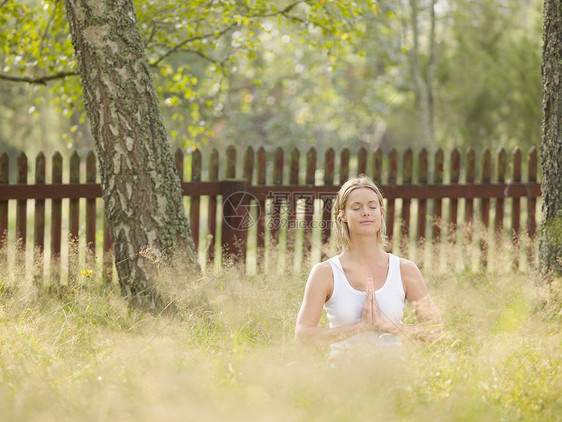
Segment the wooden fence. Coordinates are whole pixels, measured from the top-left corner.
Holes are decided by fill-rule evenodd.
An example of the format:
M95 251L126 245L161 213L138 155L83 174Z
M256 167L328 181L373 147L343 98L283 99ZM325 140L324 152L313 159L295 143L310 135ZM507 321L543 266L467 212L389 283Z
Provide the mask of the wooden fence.
M391 249L398 247L402 256L409 256L409 245L417 241L417 253L428 244L460 245L462 249L475 242L479 245L480 255L477 259L483 266L487 265L489 245L492 240L501 249L507 233L514 251L514 267L519 267L519 246L523 233L529 245L527 255L531 264L534 259L534 240L537 226L536 203L540 196L536 148L530 148L526 158L526 181L522 181L522 152L517 148L509 154L501 147L494 156L488 148L478 155L470 148L464 155L456 148L446 158L443 150L437 150L431 160L425 149L416 154L409 148L400 154L394 149L385 155L380 149L370 152L362 147L353 158L347 147L338 153L331 147L320 160L314 148L308 150L304 158L296 147L287 156L281 147L267 154L263 146L256 151L249 146L240 161L236 148L230 146L222 155L215 149L209 151L205 166L202 151L196 150L186 155L179 149L175 154L175 163L181 178L193 236L202 256L210 260L222 255L215 252L218 247L245 263L248 244L254 249L256 262L263 262L265 247L271 242L284 242L284 252L303 256L331 241L332 202L339 187L349 176L366 173L379 184L385 198L387 230ZM111 261L111 241L103 220L101 207L96 205L96 198L101 198L101 187L96 181L96 156L90 151L83 164L76 151L70 156L68 183L63 183L63 157L58 151L52 156L50 182L46 177L46 158L41 152L35 159L34 184L28 181L29 167L26 155L22 153L17 157L15 185L9 181L10 163L6 153L0 155L0 247L6 249L10 239L16 240L21 248L31 247L27 234L28 214L33 214L33 248L38 253L45 251L46 200L50 200L50 256L53 266L58 266L63 239L85 239L85 243L92 251L101 250L107 267ZM68 233L63 233L63 199L68 199ZM85 198L85 216L80 226L80 198ZM526 224L521 225L522 199L526 199ZM15 202L15 222L9 223L10 205ZM439 261L439 247L431 250L432 260ZM205 234L212 236L212 242L200 241ZM34 199L34 209L28 211L28 202ZM297 248L295 241L297 232L302 240ZM80 174L85 166L86 178L81 180ZM7 262L8 254L4 253L1 258ZM219 167L225 167L220 178ZM315 243L314 232L319 232ZM10 236L10 228L16 232Z

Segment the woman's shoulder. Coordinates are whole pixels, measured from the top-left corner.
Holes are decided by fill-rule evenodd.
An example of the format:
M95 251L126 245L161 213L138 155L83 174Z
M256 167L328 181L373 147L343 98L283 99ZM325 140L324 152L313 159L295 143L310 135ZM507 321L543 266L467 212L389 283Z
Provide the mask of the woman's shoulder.
M332 271L331 265L329 260L328 260L321 262L314 265L311 270L311 274L313 274L321 276L331 275Z
M309 284L319 285L323 285L328 287L332 284L333 276L332 269L329 260L315 264L312 268L308 280Z
M412 261L405 258L399 257L397 257L400 263L400 270L402 275L404 276L413 275L417 273L419 273L419 269L417 265Z
M426 289L425 282L421 273L417 265L412 261L405 258L399 258L400 264L400 273L403 285L405 291L407 296L409 292Z
M323 299L324 303L328 301L332 296L334 283L332 270L329 262L325 260L324 262L318 263L313 266L310 272L306 285L306 293Z

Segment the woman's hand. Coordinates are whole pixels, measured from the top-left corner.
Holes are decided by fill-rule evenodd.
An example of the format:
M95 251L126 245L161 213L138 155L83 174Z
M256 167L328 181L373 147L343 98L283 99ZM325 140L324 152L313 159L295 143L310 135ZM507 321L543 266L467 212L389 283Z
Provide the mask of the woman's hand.
M378 330L382 329L384 325L384 321L380 312L379 306L377 301L372 278L367 278L367 286L366 295L362 310L362 314L360 322L360 331Z

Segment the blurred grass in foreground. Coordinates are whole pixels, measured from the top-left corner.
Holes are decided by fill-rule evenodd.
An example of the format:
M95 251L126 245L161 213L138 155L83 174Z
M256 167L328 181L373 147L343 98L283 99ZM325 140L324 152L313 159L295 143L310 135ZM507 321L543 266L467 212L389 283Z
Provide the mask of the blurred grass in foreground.
M405 340L400 354L374 353L354 362L333 367L327 360L327 349L306 350L295 346L292 334L310 264L297 271L271 265L275 270L247 276L235 267L188 282L183 271L162 271L163 286L178 304L176 313L155 314L129 308L118 292L95 285L96 274L78 273L71 284L55 294L34 291L29 280L20 277L16 271L0 271L0 420L29 421L176 420L221 421L332 421L387 420L477 421L520 420L553 421L562 419L562 352L560 284L552 284L556 297L535 288L535 275L496 271L487 273L423 272L431 293L441 312L451 336L446 342L432 345ZM405 318L412 322L414 317L408 311Z

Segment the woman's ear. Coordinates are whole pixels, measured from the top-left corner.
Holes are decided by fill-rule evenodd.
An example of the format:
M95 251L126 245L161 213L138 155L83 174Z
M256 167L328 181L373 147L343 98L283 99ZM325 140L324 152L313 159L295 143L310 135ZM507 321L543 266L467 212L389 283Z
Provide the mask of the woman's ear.
M346 222L345 213L344 211L340 209L338 213L339 218L344 222Z

